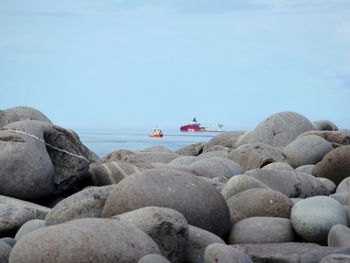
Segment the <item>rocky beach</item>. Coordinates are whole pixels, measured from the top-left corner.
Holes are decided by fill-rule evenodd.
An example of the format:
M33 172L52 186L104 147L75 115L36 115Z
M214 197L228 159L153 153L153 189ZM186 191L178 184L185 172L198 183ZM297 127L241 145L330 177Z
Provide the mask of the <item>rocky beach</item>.
M55 125L45 114L33 108L21 106L0 110L0 262L21 263L60 262L64 263L97 262L119 262L160 263L164 262L215 263L283 262L288 263L330 263L350 262L350 131L340 129L330 120L309 120L297 112L280 112L267 116L250 131L230 131L221 133L208 141L189 145L174 151L162 146L156 146L137 151L118 149L101 158L85 146L73 130Z

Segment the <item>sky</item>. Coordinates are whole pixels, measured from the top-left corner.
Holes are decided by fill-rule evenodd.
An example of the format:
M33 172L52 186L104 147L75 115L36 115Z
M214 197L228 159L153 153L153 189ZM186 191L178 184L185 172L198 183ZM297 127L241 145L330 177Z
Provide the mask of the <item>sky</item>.
M340 128L350 128L350 0L344 0L126 0L0 0L0 110L18 106L31 106L41 111L55 123L66 128L97 128L106 129L118 127L178 127L195 117L203 124L222 123L226 129L239 130L252 130L260 122L270 115L282 111L292 111L300 113L312 121L324 119L331 120Z

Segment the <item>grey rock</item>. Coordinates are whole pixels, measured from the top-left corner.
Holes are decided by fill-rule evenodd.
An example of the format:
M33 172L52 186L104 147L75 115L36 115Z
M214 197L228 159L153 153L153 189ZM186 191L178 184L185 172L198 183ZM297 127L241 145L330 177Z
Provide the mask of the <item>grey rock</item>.
M100 217L106 201L115 186L116 185L109 185L111 186L95 187L88 188L72 195L66 198L61 201L47 214L46 219L46 225L50 225L62 223L73 219L90 217L92 218L96 217L96 218Z
M116 184L129 175L140 171L136 166L125 162L119 161L114 162L100 163L99 162L91 163L89 167L89 174L92 185L99 186L109 185L112 184Z
M344 254L331 254L323 258L320 262L321 263L350 263L350 255Z
M10 255L9 263L34 262L40 263L42 262L83 263L108 262L136 262L145 255L152 254L161 254L156 244L147 234L133 226L121 223L115 220L105 219L91 219L78 219L65 223L38 229L27 234L17 242Z
M43 220L36 219L32 219L23 224L17 232L14 239L17 241L21 239L22 237L28 233L38 229L44 227L46 222Z
M198 178L194 175L176 170L158 170L154 169L145 171L129 176L116 185L106 202L102 215L104 217L108 217L146 206L156 206L172 208L178 211L184 215L189 224L192 224L212 232L220 236L224 236L229 231L230 225L230 217L228 208L225 200L219 191L203 180Z
M11 248L16 244L16 240L14 238L10 237L3 237L5 238L1 238L0 241L4 242L10 246Z
M336 188L336 193L346 192L350 192L350 177L347 177L343 179Z
M299 190L299 193L297 197L301 198L305 198L313 196L322 195L329 195L330 191L328 187L318 178L306 173L297 172L296 174L298 179L300 183L298 186Z
M335 247L350 247L350 229L346 226L342 225L338 224L340 225L334 225L329 231L327 240L328 246Z
M17 207L22 207L26 209L31 211L37 219L45 219L46 215L51 211L51 209L45 206L43 206L30 202L25 201L18 199L0 195L0 204L6 204L11 205Z
M8 245L8 244L3 241L0 240L0 262L3 263L7 263L12 249L12 247Z
M272 217L251 217L242 220L236 223L231 230L229 237L228 243L232 244L247 243L272 243L293 242L295 239L295 234L289 219L284 218Z
M350 192L339 192L341 193L336 193L329 196L331 197L338 201L338 202L344 206L349 206L350 204Z
M181 167L186 166L191 164L197 160L198 160L197 157L193 156L182 156L173 160L168 163L169 165L177 167Z
M294 205L291 214L291 219L292 225L297 234L301 237L304 241L311 242L322 244L326 244L329 230L335 225L340 224L347 226L348 224L347 218L347 214L345 210L341 204L333 198L324 196L314 196L316 197L311 197L298 202Z
M319 179L324 186L324 187L328 189L329 194L331 194L335 192L337 187L334 182L333 182L330 180L326 178L323 178L319 177Z
M188 237L188 224L184 216L175 210L162 207L145 207L112 217L114 219L120 222L136 226L139 229L143 231L155 241L159 248L162 255L172 262L183 262L184 258L184 253Z
M164 257L158 254L150 254L145 256L144 256L136 263L170 263L170 261Z
M14 233L26 222L32 219L34 219L34 216L32 212L22 207L17 207L5 204L0 204L0 237L6 237L13 234Z
M282 170L278 171L279 170L259 169L254 169L246 172L245 174L254 178L260 181L272 189L282 193L289 197L298 197L300 190L300 183L298 179L295 171Z
M250 176L246 175L238 175L231 178L230 179L225 185L221 192L221 193L227 201L231 196L248 189L255 188L269 188L269 187L260 181Z
M44 114L37 110L31 107L23 106L19 106L17 107L9 108L5 110L4 111L7 116L10 120L10 123L18 121L27 120L34 120L46 122L51 123L51 122Z
M206 152L217 151L224 151L229 152L230 150L230 149L224 146L220 145L213 145L215 146L210 146L212 147L208 148Z
M350 248L337 248L321 246L311 243L300 243L288 242L286 243L278 243L256 244L246 244L234 245L232 246L240 250L244 253L248 254L252 258L254 262L266 262L301 263L318 263L326 256L331 254L338 253L350 254Z
M172 151L168 148L160 145L156 145L156 146L149 147L142 150L140 151L151 152L163 152L172 153Z
M296 168L295 171L305 173L312 174L313 168L314 170L315 165L311 164L307 164L309 165L303 165Z
M294 168L287 163L285 162L275 162L268 164L262 167L261 169L267 170L265 169L272 170L278 170L276 171L283 170L294 171Z
M235 149L230 152L227 158L232 160L241 165L243 169L248 170L257 168L261 168L264 166L274 162L287 162L285 157L279 149L266 144L259 143L255 144L248 144L242 145Z
M319 136L325 139L331 143L334 148L336 148L342 146L350 145L350 132L348 131L309 131L300 135L300 136L315 135Z
M333 149L332 145L328 141L323 138L319 136L313 135L307 135L309 136L304 136L296 139L287 145L283 150L284 155L286 156L290 164L295 168L304 165L312 164L316 164L317 162L321 161L324 156Z
M231 132L224 132L219 134L215 136L211 139L208 142L205 146L203 150L203 152L208 152L210 148L214 147L212 146L220 145L225 147L229 149L232 149L236 147L237 139L238 141L239 137L245 133L244 131L233 131Z
M210 178L221 177L231 178L232 177L239 174L243 174L244 172L243 168L240 165L233 161L225 158L219 157L210 157L212 158L207 158L196 161L186 167L190 171L194 174L201 176Z
M211 151L204 153L201 154L196 157L199 159L204 159L213 157L217 157L226 158L228 154L228 151L224 150L217 150L215 151Z
M207 246L204 256L204 262L207 263L233 263L231 262L240 263L253 263L253 261L247 255L243 253L239 250L227 245L218 243L219 244L215 243Z
M290 212L294 204L287 196L279 192L273 190L261 188L252 188L254 189L249 189L232 196L232 197L226 201L231 209L237 210L241 213L246 217L255 217L259 216L276 217L290 218Z
M185 252L185 262L197 263L201 263L204 262L204 258L205 250L207 246L214 243L218 243L225 244L225 242L220 238L214 234L203 229L190 225L189 227L189 231L188 240Z
M178 154L184 156L197 156L203 152L203 149L206 143L204 142L199 142L201 143L191 144L191 145L180 148L175 151Z
M325 155L324 157L315 167L313 174L318 177L323 177L328 179L332 181L337 185L344 179L350 175L350 146L344 146L334 149Z
M308 119L301 115L297 113L293 112L281 112L272 115L259 124L255 129L249 136L249 143L263 143L278 147L281 146L281 147L285 146L292 141L299 135L307 131L314 130L314 126Z
M10 123L10 121L7 115L4 111L0 110L0 128Z
M18 121L5 126L0 132L0 193L4 195L27 200L32 199L46 198L65 191L69 189L85 178L88 170L88 160L84 158L83 153L82 143L76 140L74 136L67 130L46 122L36 121ZM56 149L61 149L83 157L78 157ZM35 135L38 139L26 134ZM27 132L24 134L20 132Z
M338 127L332 122L328 120L321 120L313 122L315 129L321 131L337 131L338 129Z

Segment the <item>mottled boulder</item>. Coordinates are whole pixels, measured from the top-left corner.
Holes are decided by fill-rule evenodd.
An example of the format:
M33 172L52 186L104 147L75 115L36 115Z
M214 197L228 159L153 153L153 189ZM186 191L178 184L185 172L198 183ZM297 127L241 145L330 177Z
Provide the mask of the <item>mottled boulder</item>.
M204 147L203 152L208 152L210 148L211 148L214 146L219 145L232 149L236 147L237 139L238 141L239 137L245 133L244 131L233 131L229 132L224 132L219 134L215 136L211 139L208 142Z
M43 220L36 219L32 219L23 224L19 229L16 234L14 239L17 241L19 240L28 233L38 229L44 227L46 222Z
M75 263L116 262L136 262L145 255L152 254L161 254L156 244L147 234L133 226L121 223L115 220L105 219L93 219L79 219L53 226L42 228L27 234L16 243L11 253L9 263L34 262L40 263L49 262Z
M64 199L54 206L52 210L47 214L46 219L46 225L50 225L62 223L73 219L90 217L92 218L96 217L96 218L100 217L106 201L108 197L116 185L109 185L111 186L95 187L91 187L76 193Z
M316 165L314 171L313 169L313 174L318 177L322 177L327 178L334 182L337 185L344 179L350 175L350 146L344 146L335 149L326 154L322 160Z
M297 197L300 192L300 183L296 175L295 171L282 170L278 171L279 170L259 169L254 169L246 172L245 174L254 178L260 181L272 189L276 191L280 192L289 197Z
M336 188L336 193L346 192L350 192L350 177L346 177L346 178L342 180Z
M278 147L282 147L285 146L292 141L299 135L307 131L314 130L314 126L308 119L301 115L297 113L293 112L281 112L272 115L259 124L255 129L249 136L249 143L262 143L267 144Z
M90 164L88 173L89 173L90 180L91 184L97 186L101 186L120 183L119 182L123 179L129 175L141 171L137 167L131 164L124 162L120 161L111 162L103 163L95 162Z
M82 143L76 140L70 131L46 122L34 121L19 121L5 126L0 132L0 194L23 199L35 199L44 198L58 194L67 190L78 183L86 177L88 169L89 160L83 156Z
M332 144L333 147L336 148L342 146L350 145L350 132L348 131L309 131L299 135L301 136L316 135L321 137L325 139Z
M274 170L278 171L283 170L294 171L294 168L289 164L285 162L272 162L274 163L270 163L266 165L261 168L262 169L266 170L266 169L270 170Z
M269 188L269 187L260 181L250 176L246 175L238 175L233 177L225 184L225 185L221 192L221 193L227 201L231 196L248 189L255 188Z
M206 249L208 245L216 243L225 244L225 242L220 238L214 234L203 229L195 227L190 225L189 227L189 231L188 240L185 252L185 262L197 263L201 263L204 262L204 257L205 249Z
M243 174L244 172L243 168L240 165L233 161L225 158L219 157L210 157L212 158L207 158L196 161L186 167L188 171L189 171L196 175L210 178L221 177L231 178L232 177L239 174Z
M45 219L46 215L51 211L51 209L45 206L38 205L34 203L25 201L18 199L0 195L0 204L6 204L11 205L17 207L22 207L30 211L34 214L35 218L40 219Z
M26 222L32 219L34 219L34 216L32 212L22 207L17 207L10 205L4 204L0 204L0 237L4 237L11 236Z
M187 156L197 156L203 152L203 149L206 143L205 142L201 142L199 143L193 144L177 149L175 152L180 155Z
M321 246L316 244L310 243L300 243L288 242L286 243L278 243L256 244L245 244L233 245L233 247L238 249L250 256L254 262L262 262L305 263L319 263L325 256L330 255L336 253L343 253L350 254L350 248L337 248Z
M337 131L338 129L338 127L332 122L328 120L321 120L313 122L315 129L321 131Z
M10 246L6 243L0 240L0 262L3 263L7 263L12 249L11 246Z
M161 255L157 254L150 254L145 256L144 256L136 263L170 263L170 261Z
M108 217L146 206L156 206L172 208L183 214L189 223L212 232L220 236L224 235L229 231L230 225L230 221L229 210L225 200L219 191L203 180L198 178L194 175L176 170L158 170L154 169L145 171L129 176L116 185L106 202L102 215L104 217Z
M254 189L249 189L232 196L227 202L230 208L238 211L246 217L255 217L259 216L276 217L290 218L290 212L294 203L285 195L279 192L273 190L261 188L252 188Z
M271 217L251 217L242 220L236 223L231 230L229 237L228 243L232 244L247 243L270 243L293 242L295 239L295 234L289 219L285 218Z
M327 237L328 242L328 246L335 247L350 247L350 229L346 226L342 225L338 224L340 225L334 225L330 230L328 234L328 239Z
M175 210L162 207L144 207L112 217L114 220L135 226L150 236L155 241L159 248L162 255L172 262L183 262L184 258L184 253L188 237L188 224L184 216Z
M4 111L10 121L10 123L18 121L27 120L34 120L46 122L51 123L51 122L44 114L37 110L31 107L23 106L19 106L17 107L9 108L5 110Z
M300 201L295 204L291 212L291 222L293 227L296 232L304 241L317 243L322 244L326 244L329 230L335 225L340 224L347 226L348 224L347 218L347 214L345 210L341 204L333 198L324 196L315 196Z
M332 145L326 140L319 136L313 135L307 135L309 136L304 136L296 139L287 145L283 150L284 155L286 156L290 164L295 168L304 165L315 164L321 160L327 153L333 149Z
M350 263L350 255L344 254L331 254L323 258L320 262L321 263Z
M227 158L232 160L236 162L242 166L246 170L258 168L262 168L264 166L274 162L287 162L286 158L281 151L276 148L266 144L258 143L256 144L248 144L242 145L235 149L230 152Z
M206 263L233 263L231 262L238 263L253 263L253 262L250 258L250 257L243 253L239 250L227 245L218 243L214 243L207 246L206 250L205 248L204 261Z
M304 165L300 166L295 169L296 172L300 172L305 173L312 174L313 168L314 170L315 165L314 165L308 164L310 165Z

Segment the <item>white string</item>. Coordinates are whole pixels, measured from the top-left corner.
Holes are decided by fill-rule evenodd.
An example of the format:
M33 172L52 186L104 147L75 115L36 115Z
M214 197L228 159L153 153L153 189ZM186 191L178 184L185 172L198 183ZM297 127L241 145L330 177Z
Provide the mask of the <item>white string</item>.
M34 135L23 131L11 129L5 128L1 130L6 130L17 133L23 134L31 137L42 142L49 147L53 149L64 153L70 155L84 160L88 162L90 162L90 160L85 157L68 151L63 149L58 148L46 142L42 139Z

